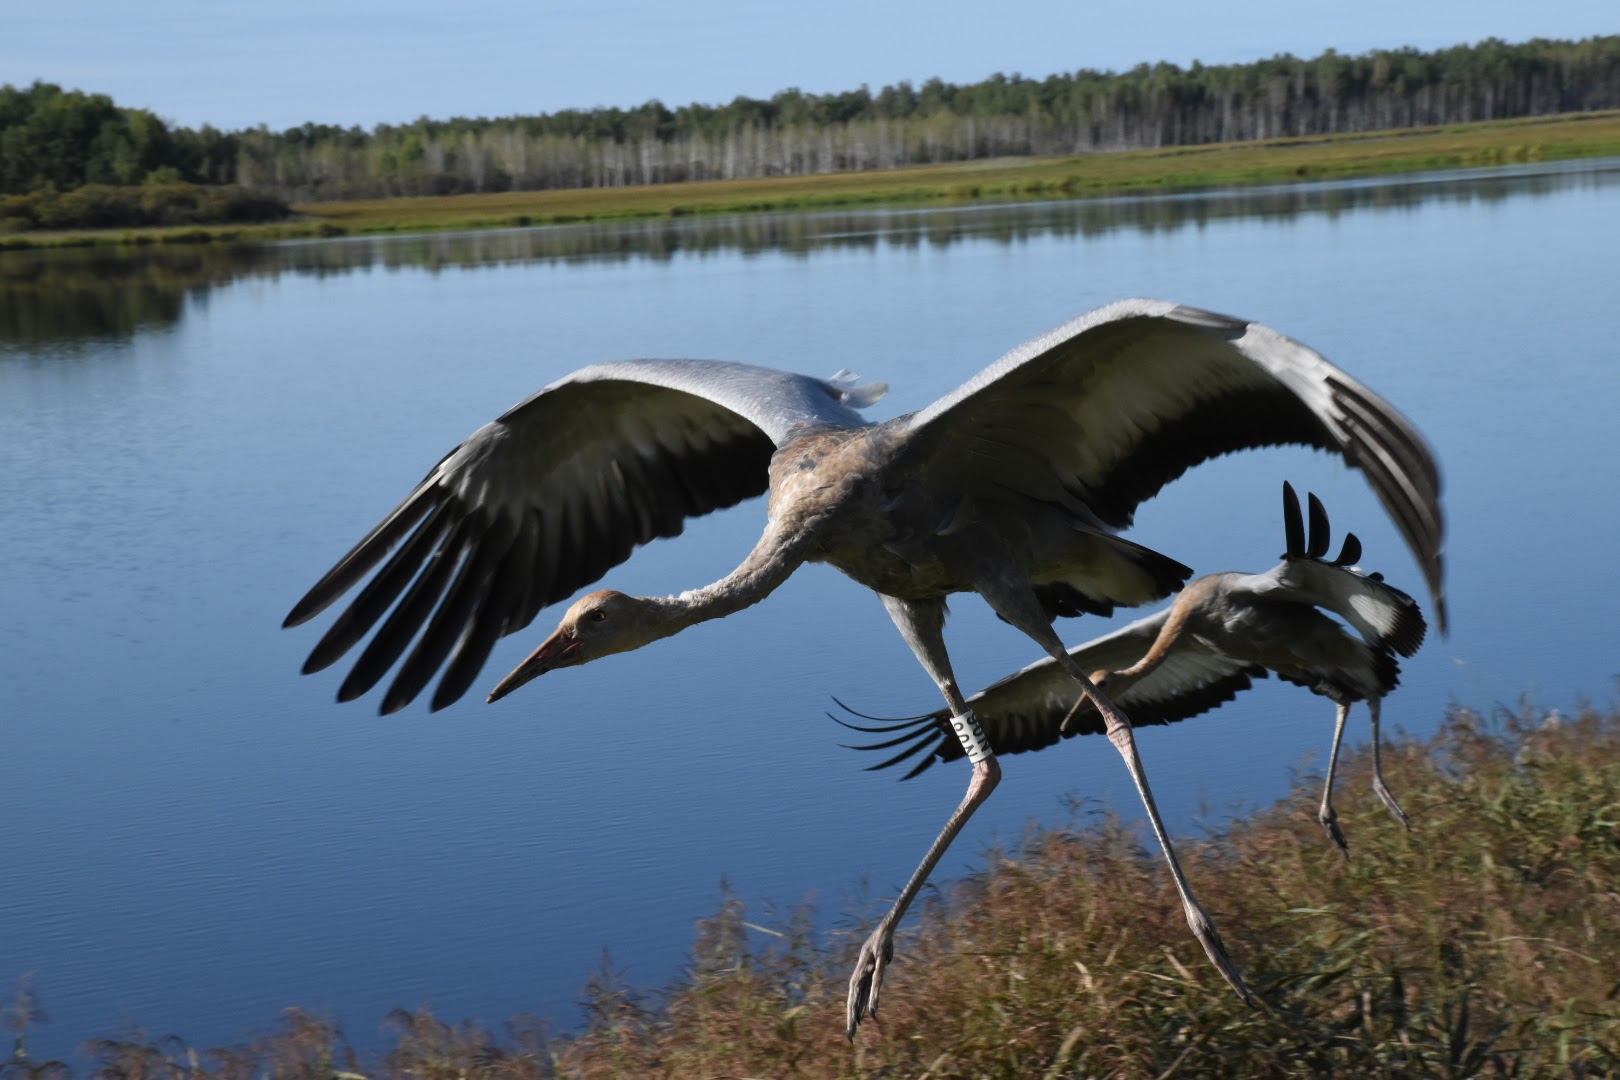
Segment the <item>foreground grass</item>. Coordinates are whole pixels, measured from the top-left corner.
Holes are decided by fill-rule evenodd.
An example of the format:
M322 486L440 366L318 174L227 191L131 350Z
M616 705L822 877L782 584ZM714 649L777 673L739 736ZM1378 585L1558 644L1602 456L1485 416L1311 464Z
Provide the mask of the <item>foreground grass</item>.
M296 206L299 220L274 225L0 235L0 248L129 243L252 241L378 233L476 229L699 214L822 209L878 204L917 205L1026 198L1060 198L1380 175L1436 169L1620 154L1620 111L1601 112L1350 135L1092 154L1074 157L1002 159L857 173L627 187L313 203Z
M1363 1077L1620 1076L1620 714L1559 717L1456 714L1432 742L1403 741L1385 752L1388 775L1420 830L1406 834L1370 796L1367 754L1348 761L1339 805L1355 858L1342 861L1315 825L1316 778L1302 778L1292 796L1208 841L1180 845L1189 872L1262 1005L1247 1009L1224 985L1190 938L1161 862L1115 821L1034 831L1017 852L992 855L987 870L935 897L903 938L884 993L882 1017L847 1043L842 1030L844 984L860 933L819 945L804 912L768 929L752 925L736 902L701 924L688 975L658 995L638 995L604 972L588 987L584 1031L557 1038L536 1021L516 1020L499 1036L473 1024L449 1025L425 1011L394 1013L395 1048L375 1061L361 1062L330 1023L292 1009L277 1033L250 1044L198 1053L179 1040L97 1040L98 1080L384 1080L539 1080L546 1077ZM63 1065L19 1062L0 1068L6 1078L65 1078Z

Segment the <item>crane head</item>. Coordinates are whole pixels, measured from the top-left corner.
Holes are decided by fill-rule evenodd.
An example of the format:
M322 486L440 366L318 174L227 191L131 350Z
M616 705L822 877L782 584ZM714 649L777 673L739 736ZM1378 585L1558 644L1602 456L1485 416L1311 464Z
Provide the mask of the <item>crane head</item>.
M597 658L634 649L662 635L650 632L650 606L644 600L613 590L598 590L583 597L570 606L553 633L493 689L487 700L494 702L536 677L554 669L581 665Z

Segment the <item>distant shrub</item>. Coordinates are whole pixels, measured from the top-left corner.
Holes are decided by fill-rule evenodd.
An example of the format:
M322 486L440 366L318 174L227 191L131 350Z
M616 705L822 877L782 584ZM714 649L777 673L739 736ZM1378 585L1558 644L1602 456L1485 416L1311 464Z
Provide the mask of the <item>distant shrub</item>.
M194 244L207 243L216 238L216 234L201 227L184 229L174 232L162 234L161 242L165 244Z
M275 221L290 217L290 207L280 198L232 186L210 186L185 183L157 183L140 186L87 185L64 192L47 189L25 194L0 197L0 229L7 231L91 229L160 226L197 226Z

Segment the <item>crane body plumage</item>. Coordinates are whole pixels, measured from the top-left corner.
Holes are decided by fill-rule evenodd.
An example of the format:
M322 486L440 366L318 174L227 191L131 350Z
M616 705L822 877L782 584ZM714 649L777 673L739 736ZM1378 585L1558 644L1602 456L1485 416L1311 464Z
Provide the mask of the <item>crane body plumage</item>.
M814 432L796 438L774 456L770 468L769 519L782 521L790 532L806 534L804 558L830 564L854 580L880 594L914 601L979 589L986 580L1012 575L1042 587L1082 589L1089 610L1111 610L1115 604L1131 606L1170 594L1192 571L1179 563L1116 536L1078 508L1033 503L1014 515L966 494L941 493L915 468L906 468L897 452L907 438L906 418L868 427Z
M1070 659L1051 619L1145 603L1169 595L1192 574L1188 566L1118 536L1139 504L1195 463L1233 450L1292 442L1330 450L1364 471L1414 553L1441 608L1443 532L1437 468L1422 438L1392 407L1311 350L1260 325L1160 301L1132 300L1099 309L1013 350L962 387L917 413L874 424L860 414L884 389L716 361L624 361L588 366L521 402L448 454L399 505L310 589L285 622L306 622L357 585L359 590L313 650L304 671L324 669L371 635L337 694L344 701L365 694L398 665L381 710L401 709L442 670L431 707L445 707L465 694L498 639L525 627L543 607L570 596L654 538L678 535L685 519L769 493L762 537L734 571L715 583L668 597L636 597L601 589L574 601L551 635L490 693L492 702L546 671L633 649L761 601L805 561L826 562L874 591L944 697L973 768L967 794L863 950L849 989L848 1029L875 1010L895 926L947 845L999 780L999 768L956 682L943 639L946 596L970 590L1042 647L1097 707L1141 794L1195 934L1234 989L1248 995L1211 922L1195 902L1155 808L1126 719Z

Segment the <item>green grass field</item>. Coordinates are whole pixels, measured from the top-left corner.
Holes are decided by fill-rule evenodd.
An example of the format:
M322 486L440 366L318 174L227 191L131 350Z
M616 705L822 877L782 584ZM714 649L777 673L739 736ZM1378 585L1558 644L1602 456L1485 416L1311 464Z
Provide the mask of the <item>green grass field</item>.
M1331 137L1287 139L1052 158L1015 158L868 172L663 185L314 203L298 205L296 219L275 225L0 235L0 248L123 243L171 243L268 240L364 234L461 230L699 214L803 210L878 204L925 205L1038 198L1047 199L1149 191L1183 191L1225 186L1369 176L1445 168L1620 154L1620 111Z

